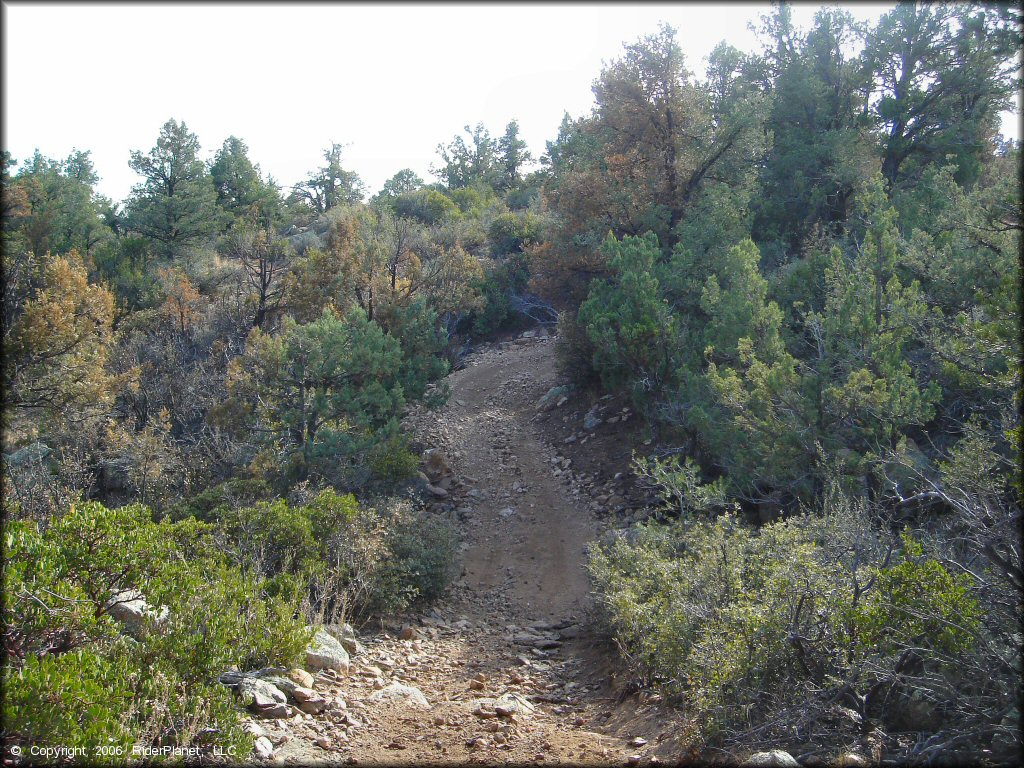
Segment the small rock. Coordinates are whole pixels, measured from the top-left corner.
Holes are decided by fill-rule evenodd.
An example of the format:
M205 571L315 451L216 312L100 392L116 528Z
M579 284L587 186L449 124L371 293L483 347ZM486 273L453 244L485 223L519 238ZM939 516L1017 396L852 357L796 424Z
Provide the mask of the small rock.
M447 498L449 494L445 489L439 487L434 485L428 484L426 490L433 495L439 498Z
M266 760L270 758L273 754L273 745L266 736L260 736L255 740L254 747L254 751L258 758Z
M312 688L315 682L314 678L308 671L296 668L288 671L288 678L300 686L307 688Z
M593 410L587 412L584 418L583 425L586 430L592 431L598 427L603 421L597 416L596 411L592 409Z
M125 632L130 636L140 640L147 633L150 622L157 627L166 622L169 616L169 610L165 605L158 611L150 606L140 591L130 589L113 592L106 604L107 613L122 624Z
M285 694L275 686L267 681L252 677L243 677L238 684L236 692L243 705L256 708L270 707L279 704L286 704L287 698Z
M330 740L326 737L320 737L314 740L314 744L324 750L329 750L331 746Z
M298 706L305 714L317 715L321 714L328 706L328 700L314 693L314 696L306 700L299 702Z
M863 756L856 753L844 753L836 760L835 765L844 768L865 768L869 765L869 761Z
M286 704L276 703L275 704L264 706L251 705L250 710L255 714L261 717L269 719L284 719L293 716L292 707Z
M770 750L772 751L759 752L752 755L740 764L744 768L799 768L800 764L792 755L782 750Z
M371 694L369 698L374 701L389 700L397 700L404 701L407 705L429 708L430 704L424 695L418 688L394 682Z
M630 741L630 745L636 748L641 747L647 744L647 740L641 737L636 737Z

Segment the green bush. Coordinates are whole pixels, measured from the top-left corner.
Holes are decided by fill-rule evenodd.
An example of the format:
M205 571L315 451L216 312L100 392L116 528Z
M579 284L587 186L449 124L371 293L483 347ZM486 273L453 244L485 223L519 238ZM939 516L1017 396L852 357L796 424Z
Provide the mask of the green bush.
M240 477L236 477L206 489L187 500L171 506L167 511L172 520L180 520L191 516L202 521L210 522L220 517L220 507L237 507L247 505L251 505L259 501L270 499L273 495L271 487L265 480Z
M397 216L413 218L429 226L441 223L446 220L460 217L460 211L455 202L440 191L428 188L424 188L411 192L405 193L397 197L394 202L394 209Z
M129 752L135 741L135 732L125 715L130 712L139 686L140 670L134 666L128 653L101 655L81 648L73 652L54 656L28 656L20 667L5 667L5 716L9 729L22 743L41 746L59 744L72 748L84 747L88 756L95 756L97 748L111 746ZM112 761L125 764L127 758Z
M507 212L494 217L488 229L488 235L492 256L499 258L522 252L524 247L539 240L540 224L537 218L533 214L526 212L519 214L511 212Z
M73 507L45 530L36 523L10 522L5 531L6 562L4 584L5 681L11 705L6 712L6 732L13 740L88 748L98 744L166 744L201 746L210 733L218 745L246 748L252 743L240 730L229 692L216 679L233 664L245 670L272 664L289 665L298 661L310 635L298 617L303 595L296 580L271 581L233 565L223 555L213 526L194 520L154 522L148 508L137 505L110 510L95 502ZM128 639L110 613L112 601L125 589L139 589L153 610Z
M587 300L579 308L578 320L591 342L593 366L600 376L603 385L610 390L621 388L630 389L637 404L647 400L665 384L671 372L676 319L658 292L658 279L651 275L660 256L657 237L651 232L641 237L626 236L619 242L610 233L601 246L615 277L607 281L593 280Z
M368 463L371 470L376 477L385 482L400 482L415 477L419 464L419 458L408 449L408 439L402 437L394 437L377 445L369 452Z
M400 612L414 603L438 598L450 579L455 550L455 537L449 526L413 509L408 502L396 499L382 499L375 505L361 508L327 543L325 567L310 580L310 593L314 599L311 607L314 619L328 622L347 621L360 624L372 617Z
M480 280L477 289L484 299L484 306L473 315L472 332L474 336L485 337L495 333L510 325L514 316L509 297L525 290L530 276L525 257L520 253L510 255L502 261L489 264L485 269L484 277Z
M710 520L681 518L669 524L642 524L614 543L591 550L590 567L613 631L629 657L648 677L685 696L688 706L709 735L722 727L755 723L793 702L794 693L807 685L819 689L854 679L865 691L891 674L901 654L911 647L937 669L955 670L955 658L971 649L980 612L965 575L955 576L936 560L923 555L920 546L907 531L897 540L871 525L864 510L841 504L818 514L802 514L759 529L743 525L733 512Z
M408 505L392 506L389 513L390 531L386 544L392 555L383 565L379 579L380 586L394 585L393 590L379 589L378 610L382 612L400 610L413 603L427 602L440 597L451 578L455 552L455 538L452 529L443 522L412 511Z

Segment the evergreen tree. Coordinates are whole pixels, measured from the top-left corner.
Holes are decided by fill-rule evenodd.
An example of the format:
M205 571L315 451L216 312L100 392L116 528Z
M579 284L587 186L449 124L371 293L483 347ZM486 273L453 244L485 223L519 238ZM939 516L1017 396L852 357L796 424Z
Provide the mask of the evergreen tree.
M127 204L127 219L129 227L150 239L161 256L172 259L182 256L188 248L203 244L217 230L219 217L216 205L216 192L211 177L202 161L198 159L200 145L197 137L188 131L186 125L171 119L162 127L155 147L147 155L137 150L131 153L130 167L145 180L135 187Z

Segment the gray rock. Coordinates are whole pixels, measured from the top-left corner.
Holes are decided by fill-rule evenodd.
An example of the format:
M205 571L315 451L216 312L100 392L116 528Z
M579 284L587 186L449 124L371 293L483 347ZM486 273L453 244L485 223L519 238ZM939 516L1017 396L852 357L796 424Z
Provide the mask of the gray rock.
M496 698L487 697L473 700L470 705L473 710L479 717L506 717L523 716L536 712L536 707L519 693L507 692Z
M268 760L273 754L273 746L269 739L265 736L260 736L255 740L254 747L254 752L259 759Z
M243 723L242 727L243 731L257 739L261 737L266 737L270 734L262 726L257 723L250 721Z
M322 628L340 643L351 656L361 655L366 651L358 639L357 634L353 627L347 623L342 624L336 624L326 625Z
M404 701L407 705L429 708L430 704L424 695L418 688L395 682L393 682L370 695L368 700L377 701L391 700Z
M350 665L349 654L339 641L322 629L318 630L306 651L306 667L312 670L334 669L339 672L347 673Z
M52 451L48 446L38 440L4 457L9 467L13 468L32 463L37 463L47 457Z
M237 694L244 705L262 707L278 703L283 704L287 702L287 696L273 684L263 679L252 677L242 677L237 686Z
M591 431L597 428L602 422L602 421L597 415L596 409L592 409L586 413L584 418L583 425L586 430Z
M294 698L294 691L300 687L299 685L289 678L284 677L277 675L262 675L258 678L272 685L290 697Z
M561 405L566 401L569 390L567 384L550 388L537 402L537 409L543 411L549 411Z
M744 768L800 768L800 764L792 755L782 750L770 750L772 751L759 752L752 755L740 764Z
M292 681L303 687L312 688L315 682L313 676L308 672L299 668L295 668L288 671L288 678Z
M108 614L123 625L125 633L137 639L141 639L147 632L150 622L157 626L166 622L169 616L169 610L165 605L158 611L150 606L141 592L133 589L114 592L107 602L106 607Z
M300 709L304 712L310 714L319 714L327 708L329 702L325 698L315 691L308 688L298 687L292 693L293 697L297 702Z

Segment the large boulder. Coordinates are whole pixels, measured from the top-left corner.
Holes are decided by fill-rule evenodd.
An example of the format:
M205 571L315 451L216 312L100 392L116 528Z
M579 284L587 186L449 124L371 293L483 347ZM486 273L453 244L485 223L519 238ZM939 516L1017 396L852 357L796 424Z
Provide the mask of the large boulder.
M28 464L39 463L49 455L52 451L48 446L39 441L36 441L4 457L9 467L13 468Z
M429 709L430 705L424 694L416 687L410 686L395 682L393 682L370 695L369 699L372 701L401 701L410 706L415 706Z
M122 624L126 634L137 639L141 639L149 629L150 624L157 626L164 623L169 617L169 610L165 605L158 610L150 606L141 592L134 589L115 591L106 603L106 610L109 615Z
M350 666L350 657L344 646L334 637L323 629L319 629L316 633L306 651L306 668L315 671L329 669L333 669L338 672L347 673Z
M337 624L324 625L323 630L339 641L348 653L352 656L360 655L364 653L364 649L362 645L358 640L357 634L353 627L349 623Z

